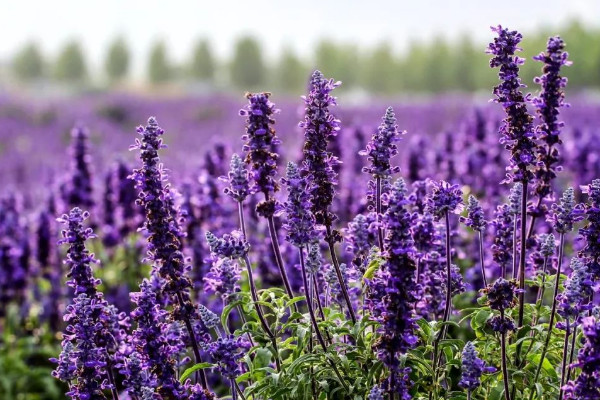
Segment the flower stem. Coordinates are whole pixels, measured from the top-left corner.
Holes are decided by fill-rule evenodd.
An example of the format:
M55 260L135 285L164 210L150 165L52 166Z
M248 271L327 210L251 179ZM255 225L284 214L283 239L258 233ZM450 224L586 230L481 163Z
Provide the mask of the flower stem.
M502 331L501 336L501 346L502 368L502 372L503 376L505 400L510 400L509 380L507 364L506 347L506 333ZM502 311L502 318L504 318L504 314Z
M260 305L258 302L259 301L257 292L253 277L253 274L250 261L247 254L244 259L246 265L250 287L251 294L259 320L263 329L267 335L271 339L275 352L275 360L277 367L278 372L281 368L278 354L276 337L275 336L269 327Z
M518 300L519 306L517 328L522 328L524 321L524 312L525 280L526 252L526 241L527 220L526 216L527 208L527 199L528 183L525 179L522 184L523 186L521 209L520 245L518 278L519 288ZM522 342L519 342L516 347L515 356L515 364L516 366L520 365L520 356L522 348Z
M381 195L382 190L381 179L380 177L376 177L376 200L375 198L376 208L377 220L379 221L381 217L382 212ZM378 222L378 238L379 246L382 252L384 251L384 239L383 228Z
M518 258L517 247L518 241L517 237L518 227L518 222L519 218L516 214L513 223L513 255L512 259L513 259L512 269L511 273L513 278L516 278L517 274ZM506 270L506 264L503 267L503 278L506 278L507 273Z
M189 315L184 315L184 321L192 347L195 358L197 364L202 362L202 358L200 352L199 347L195 333L190 320ZM208 388L208 384L205 371L202 368L199 372L200 378L200 382L203 388L206 389ZM186 309L185 302L181 293L177 291L177 300L182 311Z
M348 292L347 286L345 281L343 278L338 260L335 252L334 243L335 239L334 239L332 234L331 225L326 225L326 240L329 246L330 253L332 261L337 277L339 283L342 291L343 296L347 305L348 311L353 324L355 324L357 320Z
M315 333L320 344L324 352L327 352L327 345L321 333L317 322L312 303L309 296L309 287L306 270L303 248L301 246L299 249L300 260L302 275L303 283L305 294L307 301L308 309L312 324L315 330ZM327 358L334 372L347 393L348 393L348 388L344 380L340 374L335 364L331 359Z
M578 327L579 326L575 325L573 330L571 341L571 346L569 359L568 366L567 375L565 380L566 382L570 381L571 373L572 371L571 364L573 364L574 355L576 346L576 342L577 330Z
M294 297L294 295L286 272L281 253L277 234L273 215L272 217L267 218L268 222L269 230L272 246L276 261L286 292L290 298L290 299Z
M488 286L485 270L484 261L483 239L483 235L482 231L479 231L479 247L480 263L482 276L484 287L484 288Z
M568 355L568 350L570 331L570 323L569 318L566 318L566 326L564 342L563 349L562 363L561 372L561 381L559 391L559 400L562 400L564 393L563 388L565 381L566 374L566 370Z
M555 279L554 295L550 317L548 327L548 331L545 342L543 347L539 364L537 369L535 375L533 382L537 382L540 374L541 370L549 344L552 332L556 312L557 302L557 298L559 290L559 284L562 265L563 254L564 250L564 233L560 234L559 244L558 261L556 274Z

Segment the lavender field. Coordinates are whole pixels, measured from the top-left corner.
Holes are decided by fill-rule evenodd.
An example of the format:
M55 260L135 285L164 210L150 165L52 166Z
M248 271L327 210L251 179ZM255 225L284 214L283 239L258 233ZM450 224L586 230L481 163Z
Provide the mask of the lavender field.
M161 400L426 399L600 399L600 247L600 100L589 93L569 92L565 72L570 66L568 48L559 36L551 37L535 59L519 59L520 33L499 26L490 32L489 65L499 71L499 83L485 95L448 94L431 97L367 99L336 90L341 83L314 70L302 99L268 92L173 97L102 93L55 99L5 95L0 100L0 399L102 399ZM534 82L520 81L522 63L538 65L539 73Z

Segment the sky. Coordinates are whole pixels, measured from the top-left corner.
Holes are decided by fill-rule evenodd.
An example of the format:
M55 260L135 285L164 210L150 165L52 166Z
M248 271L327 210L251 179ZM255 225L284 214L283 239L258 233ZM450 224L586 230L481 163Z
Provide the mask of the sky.
M600 0L389 0L306 0L296 1L257 0L247 1L219 0L208 1L202 0L101 0L0 0L0 60L8 60L25 42L36 41L48 57L54 57L65 42L72 39L80 40L91 64L100 66L108 45L118 35L125 37L133 53L135 71L142 71L151 45L158 39L164 39L168 45L170 57L175 61L183 61L189 56L191 49L198 38L208 38L216 54L224 59L230 56L233 44L239 36L251 34L260 40L268 58L273 58L286 46L295 49L300 55L309 56L316 42L323 38L357 44L360 48L367 48L386 40L399 52L407 48L413 40L429 40L440 35L450 39L459 37L462 32L472 35L475 40L483 42L491 37L489 26L500 24L525 32L542 27L559 27L574 18L589 26L600 26Z

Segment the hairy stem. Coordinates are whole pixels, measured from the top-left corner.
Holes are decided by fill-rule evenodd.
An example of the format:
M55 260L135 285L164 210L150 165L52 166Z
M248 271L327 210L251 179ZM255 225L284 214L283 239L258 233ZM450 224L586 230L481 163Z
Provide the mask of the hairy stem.
M520 237L519 270L518 274L519 292L518 297L519 307L517 328L521 328L524 322L525 278L526 254L526 238L527 220L526 216L527 208L527 200L528 182L523 180L523 187L521 207L521 222ZM518 342L515 353L515 365L520 365L520 356L522 348L522 342Z
M550 317L548 327L548 331L545 342L543 347L539 364L537 368L533 382L537 382L539 377L551 337L554 324L555 317L557 304L557 297L559 293L559 284L562 265L563 254L564 250L564 233L560 233L559 246L557 269L555 277L554 295Z
M501 336L501 349L502 365L502 369L504 388L505 400L511 400L509 385L509 378L507 365L506 346L506 333L502 331ZM504 314L502 311L502 318L504 318Z
M565 383L566 371L567 362L568 358L568 350L570 331L570 323L569 318L566 318L566 326L564 342L563 347L563 351L561 371L561 381L559 391L559 400L562 400L564 394L563 387Z
M483 232L479 230L479 249L480 263L482 276L484 287L484 288L488 286L487 279L485 271L484 259L483 240Z
M332 235L331 225L326 225L327 244L328 242L331 257L339 284L340 284L341 290L347 306L350 317L354 325L356 322L356 316L349 296L347 286L345 281L343 278L340 267L335 250L334 243L334 239Z
M276 261L286 292L290 298L290 299L294 297L294 295L286 272L281 253L277 234L274 219L272 216L267 219L268 220L269 232L271 240L272 246Z

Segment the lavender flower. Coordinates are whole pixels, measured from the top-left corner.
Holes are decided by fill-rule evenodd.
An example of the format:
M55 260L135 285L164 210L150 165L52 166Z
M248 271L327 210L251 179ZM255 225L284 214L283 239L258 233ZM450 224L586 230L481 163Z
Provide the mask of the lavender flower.
M583 347L579 352L577 362L571 366L581 368L581 372L577 378L573 381L569 381L564 387L565 395L565 399L570 400L594 400L600 398L600 376L598 372L600 369L600 321L592 317L585 317L582 322L582 330L585 340Z
M240 110L239 114L246 117L246 134L241 138L246 141L243 150L246 154L245 162L250 166L250 193L262 192L266 199L257 206L258 214L267 218L272 217L275 210L273 195L279 189L275 178L277 167L278 155L271 150L280 142L272 126L275 122L272 116L277 112L273 103L269 101L270 93L249 93L245 96L250 101L245 110Z
M552 204L552 213L547 220L553 224L556 231L561 234L567 233L573 230L573 224L583 218L581 206L575 204L574 192L573 188L567 188L563 193L559 204Z
M81 126L77 126L71 131L72 139L72 144L71 151L72 161L70 175L70 181L65 185L64 199L65 203L70 207L76 206L91 209L95 203L93 199L93 186L91 168L91 157L89 154L88 141L89 134L87 129Z
M378 385L374 385L376 386L373 386L368 395L368 400L385 400L385 394L384 390Z
M592 181L591 184L583 188L584 193L588 194L588 201L584 208L587 222L586 226L579 230L579 235L585 240L585 245L581 253L588 258L588 264L594 280L597 281L600 279L600 179Z
M407 387L394 380L403 375L395 353L404 353L414 346L417 340L414 331L416 327L413 309L417 300L416 296L417 286L414 280L415 270L415 263L412 257L416 251L410 232L410 228L413 224L416 216L408 211L406 206L410 203L407 197L406 185L402 179L398 179L392 186L388 194L388 207L383 219L383 223L386 231L385 246L386 250L384 267L387 280L385 288L386 294L377 308L381 325L380 329L381 337L375 347L379 357L392 372L388 383L390 390L396 393L403 394Z
M477 232L482 232L487 224L483 210L478 200L471 194L468 199L467 212L467 218L461 217L461 222L468 226L472 229Z
M92 254L86 249L85 244L86 240L96 237L91 228L84 228L84 221L89 218L89 213L82 211L80 208L76 207L71 210L69 214L65 214L57 220L65 225L68 228L62 231L63 239L59 240L59 244L69 244L69 249L64 263L68 265L70 270L67 275L70 279L66 284L74 289L74 294L77 295L84 293L93 298L97 292L96 288L100 283L99 279L94 278L91 267L92 264L97 262Z
M250 248L250 245L239 231L234 231L230 234L224 234L220 239L207 230L206 235L207 243L209 244L210 250L215 256L236 259L245 257L248 253Z
M63 344L63 350L58 360L51 359L59 364L57 369L53 372L53 376L64 380L69 384L70 390L67 394L71 399L106 399L102 390L112 388L105 379L106 375L106 350L97 346L97 337L102 334L102 325L98 323L98 314L103 307L85 293L81 293L74 300L73 304L67 306L65 320L70 323L65 330Z
M571 274L564 283L564 291L557 296L558 304L558 314L569 320L573 318L570 322L576 322L581 313L589 308L585 303L589 297L593 292L592 287L593 283L591 279L592 278L587 266L584 261L578 258L572 258L570 264L571 270Z
M336 105L336 99L329 93L341 84L325 77L320 71L313 71L310 82L310 92L304 99L306 105L305 110L305 118L299 125L304 131L305 141L303 152L304 157L303 166L303 174L309 183L309 188L312 204L311 210L316 219L317 224L330 226L337 217L328 210L332 204L335 194L335 187L337 183L337 175L334 168L339 164L339 160L327 151L327 143L340 131L340 121L331 114L329 108Z
M391 166L390 161L398 152L396 144L405 133L399 131L396 122L396 118L392 107L388 107L383 117L383 121L367 145L366 150L362 150L359 154L368 157L371 166L364 167L362 171L372 175L374 179L379 179L382 186L382 193L389 189L390 180L393 174L399 172L400 168L397 166ZM375 200L376 182L373 180L369 182L369 198L372 204Z
M458 185L453 185L444 181L434 182L434 184L432 192L427 201L427 210L435 217L436 221L440 220L447 213L459 213L462 211L463 207L462 193Z
M233 154L231 159L230 170L227 177L223 177L223 180L227 181L229 185L224 192L237 202L242 202L246 199L250 192L250 190L247 170L243 161L237 154Z
M523 193L523 186L521 182L515 182L510 190L509 199L508 197L509 202L510 212L516 217L520 216L521 212L521 204Z
M216 369L221 375L229 379L234 379L241 375L243 371L240 365L240 361L250 346L242 337L237 337L230 335L223 338L219 338L214 342L210 344L209 351L216 363L217 364Z
M472 391L478 388L481 384L480 379L483 373L486 372L491 373L497 370L493 367L487 367L484 361L480 359L473 343L469 341L465 345L462 354L462 365L461 369L462 371L461 378L459 385L468 391Z
M526 98L521 91L522 84L519 75L519 66L525 61L514 54L521 49L517 46L522 38L520 33L498 26L491 29L499 35L488 46L488 52L494 56L490 61L491 68L500 67L499 75L501 83L494 88L495 102L500 103L503 107L507 116L500 128L502 135L501 142L511 154L510 163L507 169L507 182L524 182L532 180L534 176L532 169L534 165L536 145L533 139L534 131L532 123L533 119L527 109Z
M236 261L228 258L221 258L214 261L210 270L204 278L204 290L209 293L213 293L221 297L226 301L239 291L240 269Z
M287 166L285 179L282 180L288 188L288 195L287 200L283 206L287 217L284 226L287 232L286 236L286 240L293 245L297 247L305 247L309 242L319 240L319 231L315 229L315 218L311 212L311 201L307 179L300 176L300 172L296 164L289 162Z
M556 240L554 234L541 234L540 237L540 252L542 256L547 257L551 257L554 255L556 248Z
M510 208L506 203L498 206L495 212L495 218L491 223L494 228L494 238L492 246L493 260L502 268L504 277L507 266L512 259L514 225L514 217L510 210Z
M169 398L180 399L185 397L184 388L178 381L171 347L167 343L164 333L166 329L165 320L167 312L161 309L157 301L156 293L151 282L145 279L140 284L140 292L131 294L131 299L137 306L131 313L132 319L137 322L137 327L132 334L132 345L141 353L143 367L152 373L151 379L155 379L157 387L160 388L160 394Z
M485 289L488 304L492 310L500 311L501 315L493 317L489 322L492 329L493 330L500 333L504 333L514 329L514 323L511 319L504 315L505 311L515 306L516 304L516 299L515 294L517 291L517 284L514 280L509 281L499 277L494 283L494 284Z
M218 316L203 305L201 304L199 305L198 306L198 311L201 319L205 326L209 329L216 328L218 325L220 321Z
M534 186L535 193L541 198L546 197L552 193L551 181L556 178L559 159L559 152L554 146L563 143L559 137L563 122L558 121L559 108L569 106L564 101L564 95L563 90L567 83L567 79L559 74L562 66L568 66L572 64L567 59L569 54L564 51L564 42L559 36L548 38L547 50L532 58L543 63L543 76L534 78L535 83L540 84L542 88L540 95L532 100L542 123L537 127L538 139L546 145L538 148L535 174L536 180Z
M370 250L376 239L376 233L373 227L375 223L375 218L374 214L370 213L366 216L360 213L349 223L344 235L346 243L346 250L352 254L353 258L353 264L361 273L365 273L366 265L365 261L369 254Z

